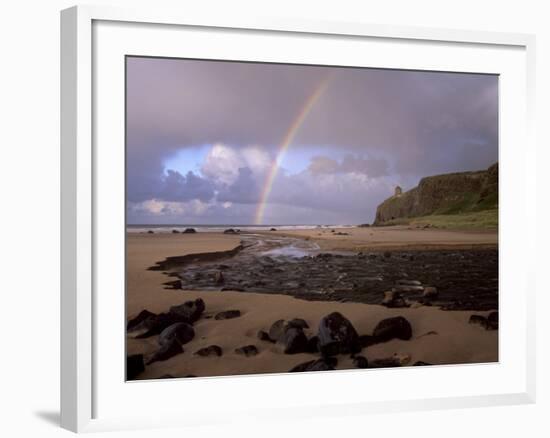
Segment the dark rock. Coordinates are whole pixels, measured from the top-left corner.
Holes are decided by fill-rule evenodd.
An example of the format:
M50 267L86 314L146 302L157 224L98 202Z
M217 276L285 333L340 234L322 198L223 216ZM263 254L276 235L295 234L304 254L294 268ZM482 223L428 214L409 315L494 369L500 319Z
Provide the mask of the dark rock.
M358 355L360 356L355 356L353 359L353 365L357 368L367 368L368 366L368 361L366 357L362 356Z
M182 232L186 234L196 233L196 230L193 228L187 228Z
M362 348L366 348L370 346L374 345L377 343L377 339L373 336L369 335L360 335L358 338L358 342L360 347Z
M438 296L438 292L437 288L433 287L425 287L423 293L423 297L428 298L428 299L435 298Z
M384 298L381 304L389 308L399 308L410 307L406 301L399 292L395 291L385 291L384 294Z
M284 339L284 335L285 327L286 326L285 321L281 319L273 323L269 330L269 337L276 342L278 341L282 341Z
M398 316L396 317L388 318L383 320L378 323L374 330L373 335L379 342L385 342L395 338L403 340L409 340L412 336L412 328L409 322L403 316Z
M300 318L295 318L287 322L288 326L304 329L309 328L309 326L305 320Z
M163 361L167 360L176 355L180 354L184 352L184 350L180 343L176 338L172 338L171 340L161 344L160 348L147 359L147 365L151 364L158 361ZM184 322L180 324L185 324Z
M262 340L263 341L274 343L276 342L275 340L271 339L268 333L262 330L260 330L257 335L258 339Z
M498 330L499 326L499 315L498 311L494 311L489 314L487 318L487 329L494 330Z
M277 231L277 229L275 228L271 228L270 231Z
M268 338L274 342L281 342L284 346L284 354L294 354L308 351L308 340L302 329L308 326L306 322L302 319L297 318L290 321L279 320L272 324L269 331Z
M131 331L137 327L146 320L151 317L153 317L157 315L145 309L140 312L137 316L129 320L127 324L127 331Z
M178 234L181 232L179 230L175 229L173 229L172 232L174 234Z
M236 318L241 316L241 314L240 310L226 310L228 311L223 311L216 314L215 316L215 320L220 320L231 319Z
M145 369L144 359L142 354L131 355L127 356L126 367L126 376L127 380L131 380L135 379L138 375L144 371Z
M245 290L244 288L240 287L225 287L221 288L221 291L229 291L244 292Z
M196 378L197 376L192 374L188 374L181 377L185 378Z
M182 318L182 322L194 323L200 318L205 309L205 305L204 301L200 298L193 301L187 301L180 305L170 307L170 313L174 314Z
M383 256L387 258L390 258L391 256L391 252L387 251L383 253Z
M358 341L358 334L350 321L338 312L334 312L322 318L319 324L318 334L319 342L319 350L323 356L330 356L340 354L346 354L358 352L361 348Z
M174 290L178 290L182 289L182 281L180 280L172 280L174 281L170 281L163 283L167 288L168 289Z
M247 357L254 356L258 354L259 352L256 346L252 345L245 345L247 346L240 347L234 350L238 354L239 354L243 355Z
M215 273L214 278L215 283L219 285L224 283L225 281L225 279L222 271L219 271Z
M432 365L432 364L425 362L421 361L417 361L412 365L415 366L427 366Z
M183 322L180 322L173 324L163 330L160 334L158 339L158 343L162 346L171 344L174 339L181 345L185 344L189 342L194 338L195 334L193 327L187 323Z
M212 356L216 356L220 357L223 353L221 348L217 345L210 345L210 346L202 348L195 352L194 355L196 355L204 357Z
M298 372L321 371L329 371L334 370L337 363L337 359L333 357L327 357L309 361L300 364L292 368L289 372Z
M230 228L225 230L224 229L224 234L238 234L240 233L236 230L232 228Z
M392 356L392 357L376 359L372 360L369 364L369 368L378 368L397 367L404 366L407 362L407 358L404 359L396 355Z
M156 335L160 334L163 330L172 325L179 322L182 322L182 318L176 314L168 313L163 313L150 317L146 319L139 324L133 328L133 331L144 331L135 337L138 339L145 338Z
M470 316L469 320L469 324L479 325L487 330L488 326L488 322L487 320L484 316L475 314Z
M285 331L283 344L285 345L284 352L286 354L295 354L300 353L307 352L308 344L308 340L301 328L290 326L288 326Z
M148 230L147 233L150 234L154 234L154 231L150 230Z
M308 341L306 349L306 352L311 353L318 353L319 351L319 340L318 336L314 336L307 340Z

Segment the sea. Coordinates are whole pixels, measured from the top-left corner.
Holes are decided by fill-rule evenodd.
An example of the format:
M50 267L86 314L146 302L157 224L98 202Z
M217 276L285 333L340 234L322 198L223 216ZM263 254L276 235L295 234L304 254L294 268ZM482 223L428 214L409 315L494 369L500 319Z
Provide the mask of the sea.
M290 230L328 229L337 228L352 228L356 225L345 225L341 224L335 225L284 225L280 224L262 225L223 224L214 225L194 224L127 224L127 232L136 233L145 233L152 230L156 233L171 233L175 230L181 232L188 228L193 228L197 232L222 232L230 228L238 230L243 233L252 233L260 231L268 231L274 228L281 231Z

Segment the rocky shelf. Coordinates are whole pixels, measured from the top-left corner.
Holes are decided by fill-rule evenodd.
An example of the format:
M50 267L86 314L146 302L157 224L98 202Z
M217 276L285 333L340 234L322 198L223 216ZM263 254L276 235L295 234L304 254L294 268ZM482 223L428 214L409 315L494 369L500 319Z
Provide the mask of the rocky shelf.
M391 291L404 298L399 307L405 307L416 304L440 306L443 310L489 310L498 309L498 249L407 251L379 252L351 254L331 253L314 253L302 257L276 256L266 255L264 242L259 250L258 245L247 242L244 249L222 259L211 260L189 259L180 265L170 263L172 270L166 273L175 279L165 283L170 289L230 291L283 294L309 300L361 302L371 304L387 304L387 292Z

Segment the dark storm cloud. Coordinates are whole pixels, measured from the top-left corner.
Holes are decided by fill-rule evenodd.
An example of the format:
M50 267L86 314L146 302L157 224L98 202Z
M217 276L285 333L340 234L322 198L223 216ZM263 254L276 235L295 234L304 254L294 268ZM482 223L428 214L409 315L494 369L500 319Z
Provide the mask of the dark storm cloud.
M135 202L156 199L178 202L193 200L218 202L255 203L264 182L262 171L241 164L234 167L235 179L222 185L211 174L168 173L164 163L179 150L218 143L229 145L236 151L249 146L259 147L273 158L287 131L318 84L333 72L325 93L319 99L296 134L290 148L332 148L336 155L326 156L322 153L306 164L300 176L279 175L270 200L297 206L321 203L307 199L317 195L329 211L331 204L343 209L350 198L341 192L338 200L330 199L317 189L315 179L334 177L333 187L345 187L350 193L368 198L368 217L377 203L386 197L392 184L415 185L422 176L448 172L486 168L498 159L498 81L497 76L348 68L334 69L323 67L140 58L129 58L127 68L127 175L128 201ZM377 183L349 178L352 173L383 181ZM231 209L215 210L217 214L235 215L236 206ZM302 185L291 190L290 183Z
M190 170L185 176L174 170L168 170L166 175L162 180L162 184L156 198L171 202L183 202L196 199L203 201L208 201L214 197L214 185L208 180L194 174Z
M219 192L216 199L220 202L230 202L246 204L257 203L260 197L260 183L258 179L254 177L254 175L251 169L247 167L242 167L238 169L238 175L236 179L232 184L224 186Z

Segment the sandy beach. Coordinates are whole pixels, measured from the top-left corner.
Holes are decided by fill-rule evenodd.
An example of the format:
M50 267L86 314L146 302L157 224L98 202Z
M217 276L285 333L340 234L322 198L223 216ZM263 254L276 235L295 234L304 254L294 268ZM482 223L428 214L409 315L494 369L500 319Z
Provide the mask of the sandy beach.
M405 249L416 250L443 249L465 249L486 247L493 248L498 245L498 234L496 230L477 230L473 231L436 229L437 228L415 228L404 226L389 226L385 227L322 228L301 230L271 231L267 233L288 236L299 237L315 241L324 250L350 250L354 251L383 250L401 250Z
M303 318L310 327L304 330L308 338L315 335L321 318L332 312L339 312L351 321L359 335L369 335L380 320L395 316L404 316L412 325L412 338L408 341L396 339L364 348L361 354L371 361L397 355L410 365L419 361L431 364L448 364L498 361L498 330L490 330L468 323L470 316L476 314L485 316L490 312L444 311L435 306L423 306L416 308L389 308L379 305L350 302L312 301L276 294L262 294L250 292L168 290L163 284L171 279L161 271L152 271L147 269L168 257L232 250L239 245L242 236L217 233L176 234L152 234L128 233L127 270L127 319L146 309L154 313L167 312L169 307L202 297L206 307L203 316L194 324L195 338L183 346L185 352L147 366L138 379L158 378L168 374L174 377L286 372L296 365L320 357L311 353L284 354L282 345L258 340L258 330L268 331L272 323L280 319ZM422 249L476 247L497 247L497 232L457 232L427 229L411 230L404 227L334 229L289 231L284 232L274 231L268 233L299 237L315 241L322 250L341 249L357 251L406 248ZM157 336L137 340L130 334L127 339L127 353L150 355L158 349ZM221 357L202 357L192 354L198 350L209 345L219 345L224 353ZM246 345L255 345L260 352L252 358L237 354L233 350ZM240 310L241 316L233 319L217 320L211 316L225 310ZM354 368L351 357L339 355L337 369Z

